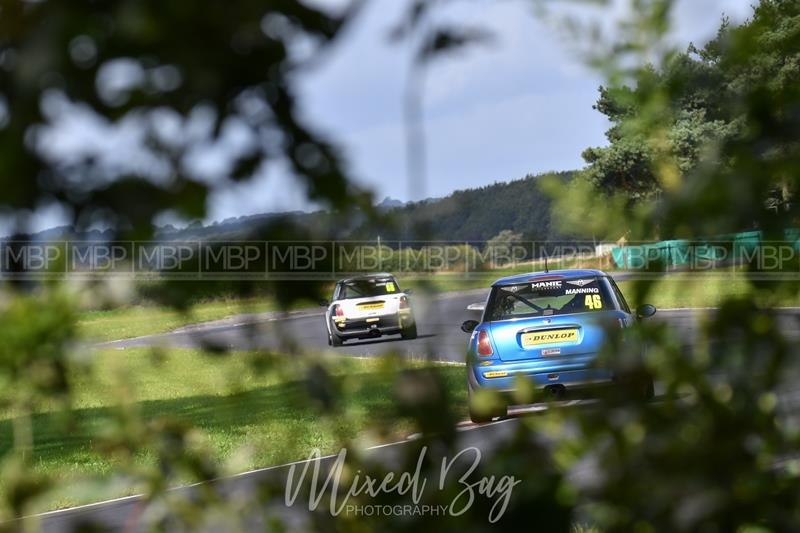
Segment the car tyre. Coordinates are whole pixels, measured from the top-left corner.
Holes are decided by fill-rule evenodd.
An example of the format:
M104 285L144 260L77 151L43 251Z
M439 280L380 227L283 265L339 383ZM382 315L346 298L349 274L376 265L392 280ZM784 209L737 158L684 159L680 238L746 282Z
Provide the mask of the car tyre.
M478 424L491 422L493 417L488 415L484 413L479 414L473 411L472 405L470 405L469 412L470 420L474 423Z
M652 378L649 378L645 384L644 391L644 396L643 398L644 402L649 402L653 400L655 396L654 386L654 382Z
M416 324L415 323L407 327L404 327L401 331L401 337L408 340L415 339L418 337Z
M614 401L619 401L623 402L631 400L635 402L648 403L653 400L655 396L654 389L654 382L652 378L645 379L641 379L629 382L623 391L619 391Z
M503 418L507 416L507 408L498 409L494 412L489 413L483 412L476 412L473 408L472 403L470 403L469 408L469 414L470 420L474 423L486 423L490 422L495 418Z
M329 345L335 347L339 347L343 345L343 341L339 336L334 333L330 333L329 336Z
M470 420L474 423L487 423L492 421L496 417L502 418L507 416L507 406L498 407L493 411L487 412L483 410L475 410L472 398L473 392L471 385L468 384L468 408Z

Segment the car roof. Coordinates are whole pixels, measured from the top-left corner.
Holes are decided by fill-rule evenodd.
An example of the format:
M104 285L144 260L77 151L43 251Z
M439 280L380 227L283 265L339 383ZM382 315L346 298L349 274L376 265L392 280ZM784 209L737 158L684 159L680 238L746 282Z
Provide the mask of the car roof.
M346 283L354 281L368 280L372 279L381 278L394 278L393 274L385 272L380 273L375 273L362 275L344 279L340 280L339 283Z
M491 286L499 286L512 285L534 281L553 279L571 279L602 276L608 276L605 272L594 269L565 269L561 270L552 270L544 272L532 272L504 277L495 281Z

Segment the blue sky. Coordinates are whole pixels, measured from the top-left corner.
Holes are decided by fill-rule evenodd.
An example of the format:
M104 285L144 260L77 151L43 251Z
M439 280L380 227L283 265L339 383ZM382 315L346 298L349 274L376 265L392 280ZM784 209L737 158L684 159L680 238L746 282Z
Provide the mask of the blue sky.
M302 108L307 118L342 144L352 172L360 183L373 189L378 199L388 196L408 201L425 196L444 196L455 190L520 178L529 173L575 169L583 165L580 155L585 147L604 144L605 118L592 109L602 77L586 66L574 47L570 47L556 27L533 14L532 2L508 0L459 2L442 17L483 25L494 34L492 42L436 62L428 74L424 97L428 179L426 191L408 191L402 105L411 48L408 43L390 43L386 36L407 3L399 0L372 0L351 31L323 63L300 78ZM276 210L309 208L302 191L285 174L285 170L275 166L255 182L216 195L210 204L209 220L244 214ZM702 43L715 34L723 13L740 22L751 13L751 0L677 0L675 8L672 40L682 48L691 41ZM608 23L621 13L623 1L592 14ZM333 6L343 3L332 0L316 0L317 4Z
M493 35L491 42L436 61L429 70L423 87L428 179L425 190L408 190L403 102L413 43L389 43L388 35L408 5L408 0L370 0L347 34L314 67L298 75L301 110L306 120L341 146L352 174L361 185L373 190L378 201L387 196L402 200L415 200L545 172L580 168L583 164L580 154L587 147L605 144L605 118L592 108L602 76L586 66L574 44L551 22L534 14L534 0L452 0L437 14L438 20L483 27ZM139 117L127 117L117 124L109 123L85 107L52 95L43 101L43 110L54 126L42 140L42 151L66 161L88 151L95 153L110 166L135 164L136 169L159 175L159 162L147 156ZM260 177L248 183L218 185L209 199L206 223L251 214L321 207L307 203L304 190L280 163L272 163ZM737 23L751 14L751 0L675 0L672 40L679 49L691 42L702 43L714 35L724 13ZM200 143L188 163L199 173L223 175L230 155L246 143L235 124L230 124L223 139L213 145ZM196 138L209 128L209 118L200 110L185 121L173 115L163 122L168 138L182 130L186 138ZM632 0L609 0L609 7L579 10L582 19L612 29ZM57 205L43 206L30 219L32 232L68 222L65 210ZM344 6L349 0L305 0L333 10ZM127 65L114 75L122 82L142 75ZM158 222L182 223L168 215Z

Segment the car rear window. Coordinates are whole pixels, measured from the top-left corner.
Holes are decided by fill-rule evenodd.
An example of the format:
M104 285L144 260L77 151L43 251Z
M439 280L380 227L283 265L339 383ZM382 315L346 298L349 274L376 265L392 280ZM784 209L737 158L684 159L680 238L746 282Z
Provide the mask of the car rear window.
M339 293L338 299L350 299L383 296L399 292L399 287L396 281L392 278L377 278L371 279L354 280L342 283Z
M607 285L602 278L591 277L582 279L533 281L524 283L493 288L487 307L487 318L492 321L523 317L561 315L609 310L614 308L613 301L610 297Z

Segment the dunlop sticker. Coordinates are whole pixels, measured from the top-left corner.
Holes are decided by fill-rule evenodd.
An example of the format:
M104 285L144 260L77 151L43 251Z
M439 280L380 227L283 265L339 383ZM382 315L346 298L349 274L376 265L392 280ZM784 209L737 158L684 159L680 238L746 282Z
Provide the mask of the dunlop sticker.
M544 344L570 342L578 341L578 329L568 329L566 330L544 331L526 333L522 335L522 346L530 346Z
M362 310L382 309L384 307L384 303L382 302L378 302L376 303L368 303L358 304L357 307Z

